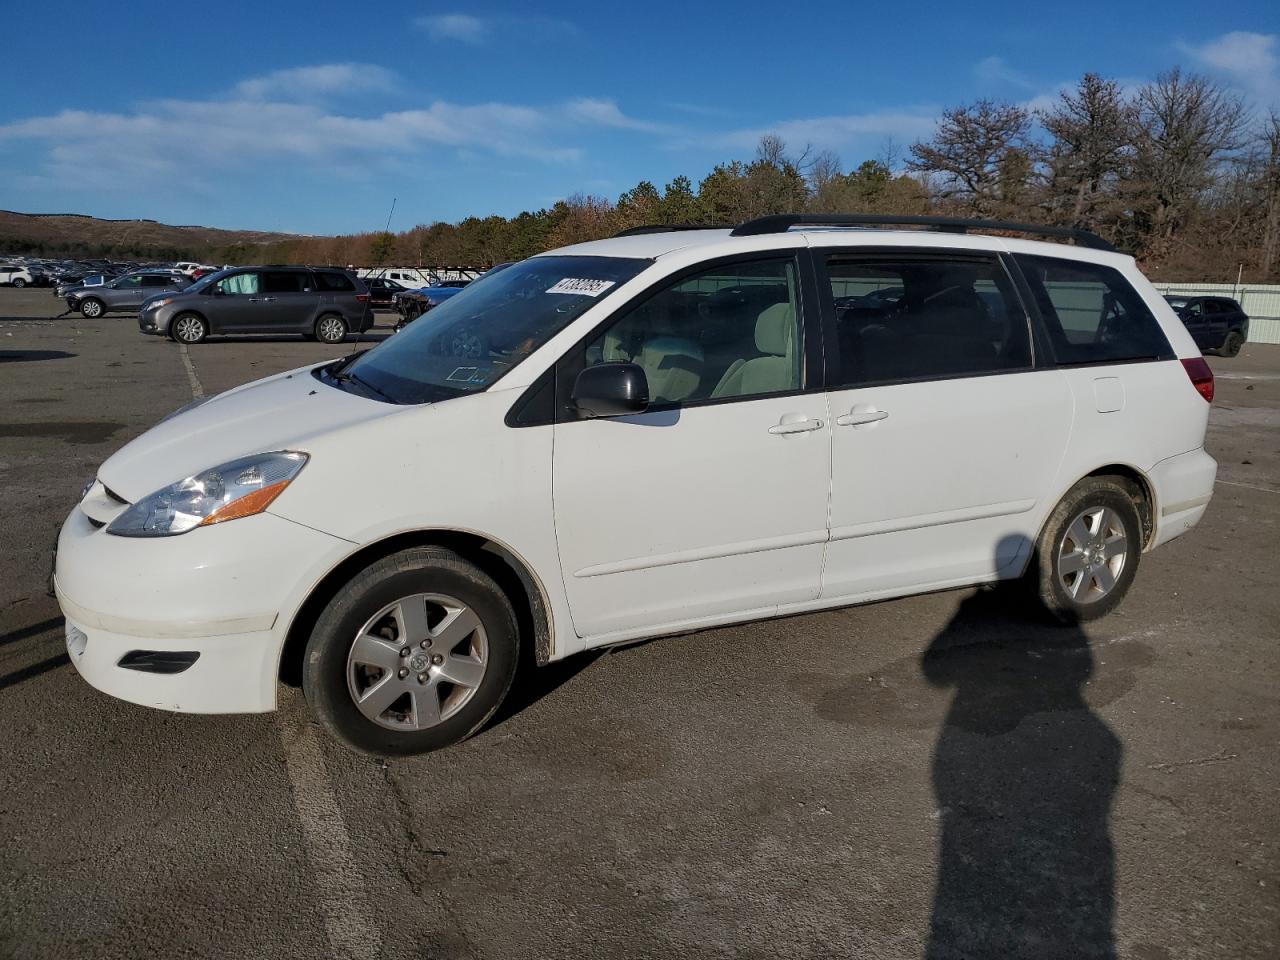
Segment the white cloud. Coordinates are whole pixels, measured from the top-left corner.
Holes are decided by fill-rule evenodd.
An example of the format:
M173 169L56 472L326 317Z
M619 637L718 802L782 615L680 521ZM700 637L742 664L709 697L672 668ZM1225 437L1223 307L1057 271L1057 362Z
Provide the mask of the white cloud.
M478 17L468 14L456 13L419 16L412 21L414 25L428 33L435 40L452 40L475 44L484 40L488 31L486 23Z
M901 143L929 136L936 127L936 109L931 107L926 110L889 111L792 119L766 126L740 129L701 137L696 141L682 141L678 147L709 146L744 151L753 150L763 135L778 134L793 151L809 146L817 150L875 150L889 140Z
M1009 66L1002 57L993 55L987 57L975 64L974 73L977 78L988 83L1019 87L1025 89L1033 89L1036 85L1027 75Z
M1234 30L1203 45L1180 44L1180 49L1194 59L1199 66L1222 75L1266 105L1280 104L1280 35Z
M607 99L587 98L579 98L566 104L566 112L571 118L597 126L654 133L666 131L670 129L664 125L651 123L627 116L621 112L615 101Z
M50 183L118 189L203 182L214 174L241 171L271 162L360 176L393 163L426 162L438 151L487 153L549 163L573 163L582 159L582 149L572 143L573 135L613 129L655 134L665 128L626 116L612 100L584 97L549 105L526 105L494 102L467 104L438 100L413 108L364 114L338 111L303 96L354 82L394 86L394 76L353 65L333 65L276 72L238 84L230 96L200 100L162 100L145 103L131 111L101 112L72 109L0 125L0 146L32 145L43 157L30 173Z
M410 21L414 27L427 33L433 40L462 42L470 44L480 44L501 35L509 37L518 36L520 40L550 40L576 36L581 32L577 25L567 20L536 15L502 14L483 17L462 13L444 13L419 16Z
M319 95L347 92L391 91L395 86L393 76L386 68L371 64L349 63L336 63L277 70L262 76L251 78L236 85L235 92L239 97L252 100L278 99L283 100L303 100Z

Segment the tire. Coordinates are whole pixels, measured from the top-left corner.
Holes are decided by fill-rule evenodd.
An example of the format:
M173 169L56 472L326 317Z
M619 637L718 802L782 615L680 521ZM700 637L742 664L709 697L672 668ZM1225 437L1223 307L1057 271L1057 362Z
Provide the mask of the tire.
M26 283L25 279L21 278L16 278L12 281L12 285L16 288L20 289L25 287Z
M347 324L344 318L335 314L326 314L317 319L314 330L314 336L318 341L328 344L338 344L344 341L348 332Z
M1245 341L1243 336L1237 331L1231 331L1227 335L1218 353L1223 357L1232 358L1237 357Z
M190 345L199 344L205 340L209 333L207 321L195 313L182 313L172 319L169 328L169 335L177 342Z
M105 306L98 298L90 297L80 301L79 310L83 317L87 319L95 319L101 317L105 312Z
M373 563L337 591L319 616L305 649L302 676L303 691L312 712L331 735L358 751L385 756L413 755L443 748L471 736L491 718L511 688L519 658L519 636L515 616L507 597L489 576L450 550L420 546L399 552Z
M1095 620L1111 612L1124 598L1136 575L1144 541L1143 527L1134 498L1134 487L1115 477L1089 477L1079 482L1063 497L1046 522L1035 547L1027 578L1044 610L1061 622L1072 623Z

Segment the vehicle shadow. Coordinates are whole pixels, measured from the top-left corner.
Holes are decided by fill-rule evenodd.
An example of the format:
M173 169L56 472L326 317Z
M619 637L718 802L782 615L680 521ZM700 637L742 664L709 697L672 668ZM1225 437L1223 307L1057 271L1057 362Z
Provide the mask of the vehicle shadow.
M1108 820L1121 769L1122 744L1084 699L1084 688L1095 668L1087 636L1079 626L1055 626L1035 617L1016 585L981 591L962 602L953 618L931 643L920 664L923 675L931 685L956 691L933 754L932 776L940 822L939 865L926 956L931 960L947 958L1114 958L1114 855Z
M36 362L41 361L74 358L78 354L57 350L41 350L7 351L0 350L0 363L9 362Z

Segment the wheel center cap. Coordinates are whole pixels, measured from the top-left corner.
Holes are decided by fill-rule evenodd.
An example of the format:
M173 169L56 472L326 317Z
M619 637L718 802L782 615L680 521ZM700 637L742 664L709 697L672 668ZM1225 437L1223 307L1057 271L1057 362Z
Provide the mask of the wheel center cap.
M424 654L417 654L410 659L410 665L415 672L421 672L425 670L429 664L429 658Z

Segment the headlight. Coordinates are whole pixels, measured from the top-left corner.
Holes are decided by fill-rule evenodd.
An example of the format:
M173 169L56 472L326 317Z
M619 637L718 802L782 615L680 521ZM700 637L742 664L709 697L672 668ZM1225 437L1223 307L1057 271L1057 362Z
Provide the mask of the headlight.
M144 310L151 310L158 309L173 302L174 298L170 297L165 297L157 300L151 301L144 305Z
M131 506L107 527L107 533L123 536L144 537L178 535L196 528L258 514L264 511L298 474L308 460L307 454L286 451L260 454L236 460L202 472L149 495Z
M162 423L174 418L184 413L196 408L213 399L213 395L206 395L194 399L169 413L156 423Z

